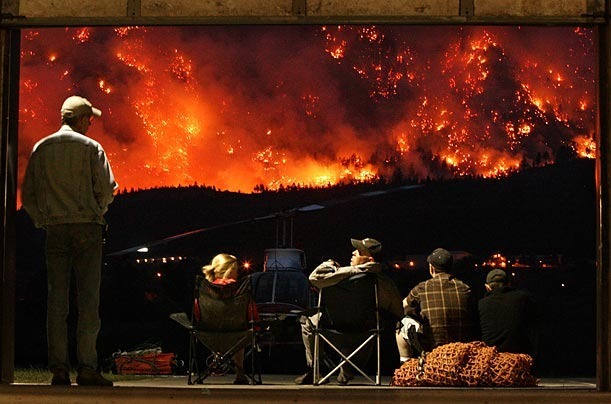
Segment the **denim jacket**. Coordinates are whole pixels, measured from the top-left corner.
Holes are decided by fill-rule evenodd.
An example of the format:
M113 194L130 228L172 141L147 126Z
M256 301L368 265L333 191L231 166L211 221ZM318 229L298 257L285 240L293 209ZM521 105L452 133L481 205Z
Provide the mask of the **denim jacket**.
M114 197L114 191L118 188L104 150L100 144L92 139L72 130L69 125L63 125L59 131L40 140L33 148L25 174L22 193L23 206L32 219L36 227L45 227L49 225L72 223L93 223L106 224L103 217Z

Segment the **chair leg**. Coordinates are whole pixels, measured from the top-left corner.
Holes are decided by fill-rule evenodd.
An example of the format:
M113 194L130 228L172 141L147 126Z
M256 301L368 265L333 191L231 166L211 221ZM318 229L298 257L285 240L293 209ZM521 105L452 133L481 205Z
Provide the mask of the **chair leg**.
M253 331L253 335L251 343L251 350L250 348L251 356L251 385L262 384L261 374L260 370L256 366L257 361L256 360L256 356L258 355L259 349L255 333Z
M251 361L250 378L250 384L253 385L257 384L257 380L255 378L255 373L256 371L255 366L256 344L256 337L254 331L254 330L251 326L251 345L250 352L251 358L250 356Z
M250 349L246 349L245 359L250 357L250 371L244 375L249 379L249 385L257 385L262 384L262 381L260 369L257 368L256 362L256 356L258 352L258 347L255 345L251 345Z
M312 359L313 371L313 384L318 385L320 381L320 358L319 360L320 354L320 339L319 341L320 335L316 329L314 336L314 354Z
M376 332L376 365L377 363L376 370L376 385L381 385L381 361L380 357L381 349L381 341L379 328Z
M247 355L251 354L250 363L250 372L245 372L244 376L248 379L248 383L252 385L261 384L261 374L257 372L255 355L258 348L255 338L248 334L242 336L226 351L222 353L211 350L205 361L198 358L198 344L199 340L197 332L193 332L189 347L189 367L188 384L202 384L205 379L212 375L223 375L231 371L242 372L247 359ZM242 366L237 366L234 362L234 356L243 349L239 359ZM199 364L200 360L205 367L200 370ZM205 343L201 344L208 349L211 349ZM245 349L250 345L251 349Z
M371 383L376 385L380 385L380 372L379 351L380 353L378 335L371 335L356 348L352 350L352 352L346 355L330 340L324 335L320 334L320 338L340 356L340 363L337 365L322 378L319 376L314 378L314 384L318 385L326 380L343 366L350 366L363 376ZM353 358L367 346L373 339L376 339L376 352L377 356L376 358L377 364L375 381L367 373L353 362Z
M196 342L197 343L195 334L191 332L190 337L189 347L189 351L188 380L188 385L194 385L193 377L195 374L199 375L199 368L197 354L196 350L197 348Z

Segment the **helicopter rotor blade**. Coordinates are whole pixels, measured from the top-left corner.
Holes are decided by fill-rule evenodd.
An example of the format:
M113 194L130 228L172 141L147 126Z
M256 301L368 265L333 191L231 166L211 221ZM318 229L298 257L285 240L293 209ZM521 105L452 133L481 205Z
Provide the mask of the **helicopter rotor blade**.
M298 208L292 209L291 212L308 212L322 209L342 203L350 202L355 200L372 197L408 190L420 188L424 186L419 184L417 185L410 185L398 187L386 190L380 190L367 192L350 196L349 197L331 200L319 203L320 204L313 204Z
M198 234L236 225L247 223L275 218L276 214L272 214L259 217L246 219L197 229L171 236L158 240L110 253L105 255L108 257L113 257L138 252L147 252L150 248L166 244L171 242Z
M354 195L348 197L330 200L316 204L312 204L301 207L253 218L245 219L197 229L171 236L162 239L121 250L105 255L108 257L115 257L138 252L148 252L150 248L166 244L178 240L193 236L198 234L232 226L259 221L289 216L299 212L310 212L319 210L339 204L349 202L355 200L419 188L425 186L418 184L416 185L409 185L383 190L372 191Z

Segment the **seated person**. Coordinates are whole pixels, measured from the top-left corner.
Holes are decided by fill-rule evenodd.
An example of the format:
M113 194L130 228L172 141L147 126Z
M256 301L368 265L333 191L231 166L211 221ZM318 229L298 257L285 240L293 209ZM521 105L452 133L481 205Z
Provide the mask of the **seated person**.
M362 273L376 273L378 282L378 293L379 307L398 319L403 316L400 293L392 280L382 272L383 264L375 261L382 248L381 242L371 238L366 238L362 240L351 239L352 245L355 249L352 254L350 266L340 267L334 260L329 260L322 263L310 274L309 279L312 285L319 288L332 286L349 277ZM305 374L294 379L296 384L313 384L313 369L314 337L312 328L318 321L317 314L307 318L303 318L301 323L302 329L302 337L305 348L306 361L309 369ZM354 377L350 370L351 366L342 367L337 379L338 383L345 385Z
M485 286L487 293L479 302L478 306L482 339L488 346L495 346L500 352L523 353L535 358L538 342L538 325L540 318L540 314L533 296L526 291L513 288L508 281L506 272L500 269L492 269L487 276Z
M396 335L396 340L400 356L400 361L404 362L410 358L419 356L422 351L430 351L438 346L453 342L469 342L475 339L477 334L476 310L469 285L456 278L452 274L453 258L450 252L442 248L437 248L427 258L431 279L421 282L414 287L403 301L404 313L408 318L402 320L403 325ZM407 328L414 324L417 332L410 332Z
M236 257L230 254L220 253L215 256L209 264L202 267L202 272L207 280L211 283L223 285L236 282L239 274L239 270Z
M223 285L234 283L238 280L240 274L236 257L230 254L220 253L214 257L210 263L202 267L202 271L207 281L214 284ZM249 384L244 372L244 349L240 349L234 356L233 359L235 363L236 373L234 384ZM249 320L258 320L258 315L256 305L253 300L250 302L248 312ZM199 320L199 306L196 301L194 317Z

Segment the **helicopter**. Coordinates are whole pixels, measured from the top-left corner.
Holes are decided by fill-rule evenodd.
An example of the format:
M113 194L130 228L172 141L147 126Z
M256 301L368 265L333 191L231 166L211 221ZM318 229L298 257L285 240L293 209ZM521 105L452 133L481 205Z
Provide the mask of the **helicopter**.
M189 294L195 275L202 266L201 256L193 260L185 250L194 249L191 245L207 244L208 234L215 232L220 233L238 228L243 230L249 226L264 227L257 224L276 220L276 238L274 247L263 249L263 264L260 270L253 271L252 267L246 268L251 280L253 296L261 318L275 320L275 329L268 335L270 339L261 343L265 345L273 346L281 344L301 344L299 316L296 312L302 311L314 305L315 291L311 288L307 277L309 270L304 249L294 247L294 220L299 215L306 215L355 200L418 188L424 186L419 184L354 194L341 198L333 199L249 218L202 227L106 254L105 259L107 266L115 266L114 272L120 272L124 274L130 271L124 271L126 265L152 269L148 271L140 268L142 275L140 279L149 277L149 289L160 288L158 284L165 281L166 289L172 289L171 297L165 299L167 306L173 306L168 312L183 311L192 305L192 298ZM151 292L147 289L144 294L151 297ZM253 233L245 236L257 238ZM207 246L209 251L216 247ZM225 247L221 247L215 251L221 251ZM177 267L182 270L170 270ZM246 230L239 233L250 233ZM178 302L167 302L179 299Z

